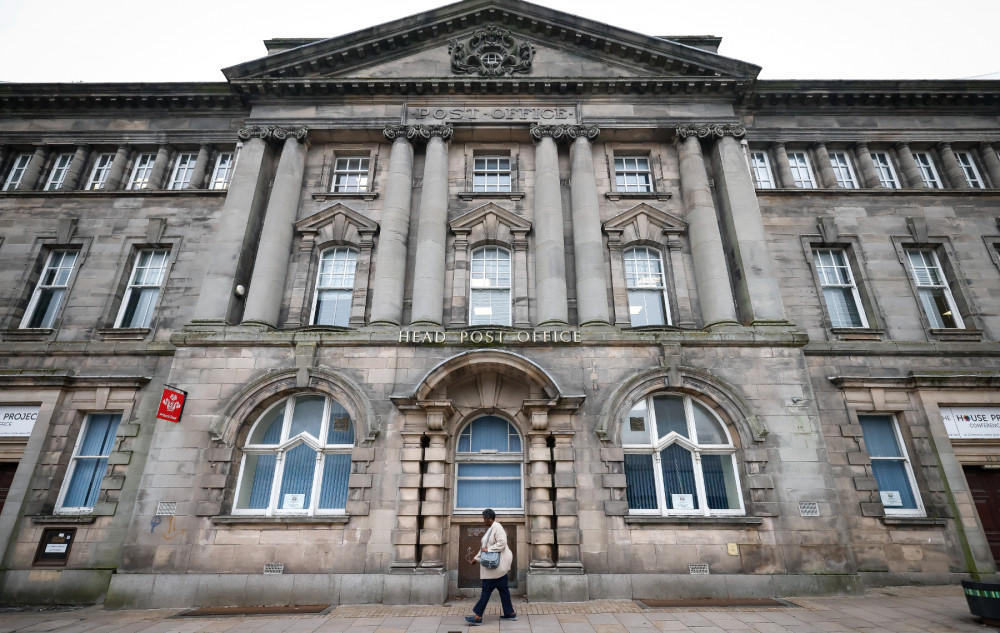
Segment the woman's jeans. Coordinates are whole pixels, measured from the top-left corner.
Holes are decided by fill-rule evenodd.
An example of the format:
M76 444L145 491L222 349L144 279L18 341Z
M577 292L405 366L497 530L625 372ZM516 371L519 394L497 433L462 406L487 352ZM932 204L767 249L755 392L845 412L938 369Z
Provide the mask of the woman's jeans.
M508 584L508 578L506 574L499 578L493 579L481 579L482 586L480 599L472 610L478 617L482 617L494 589L498 590L500 597L504 615L509 615L514 613L514 609L511 600Z

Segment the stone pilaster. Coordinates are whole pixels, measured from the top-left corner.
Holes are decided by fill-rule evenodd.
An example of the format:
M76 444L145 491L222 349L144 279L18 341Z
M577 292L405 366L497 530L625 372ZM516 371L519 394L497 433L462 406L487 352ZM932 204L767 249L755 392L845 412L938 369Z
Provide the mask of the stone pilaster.
M397 480L396 511L396 527L393 533L393 567L402 568L413 568L417 565L420 506L420 493L423 461L422 432L402 432L403 446L400 452L400 473Z
M290 134L282 132L277 139L284 140L263 222L261 237L258 245L252 280L243 321L260 322L276 328L282 302L297 213L303 178L307 149L305 139L307 131L303 128Z
M414 269L411 323L415 325L441 326L443 322L443 312L448 209L448 149L446 141L452 134L451 124L432 129L427 143L417 231L417 242Z
M557 555L557 565L560 570L582 570L581 541L581 534L579 518L579 502L577 497L576 474L576 459L575 450L572 445L572 435L567 433L554 433L555 444L552 450L554 467L553 484L555 492L555 508Z
M688 224L695 279L704 327L719 323L735 323L737 319L720 229L704 163L698 132L689 128L677 128L677 141L680 167L681 189L686 220Z
M20 182L16 188L16 191L31 191L36 187L48 157L48 149L44 146L37 146L21 178Z
M839 186L833 168L828 149L825 143L821 141L813 144L813 154L815 163L819 177L821 186L825 188L836 188Z
M528 444L529 477L528 488L528 512L530 519L531 548L530 557L530 568L551 568L555 566L554 552L555 536L552 523L554 512L552 496L551 450L547 445L547 431L534 430L527 435Z
M940 154L945 172L952 188L957 189L970 189L971 187L966 177L963 169L955 155L954 151L949 142L943 142L938 145L939 154Z
M1000 158L997 153L996 146L992 143L982 143L979 147L981 160L988 174L993 188L1000 188Z
M776 142L772 144L772 155L774 162L774 168L779 187L784 188L795 188L794 177L791 171L786 148L784 142Z
M420 503L419 566L423 568L444 568L444 547L447 542L445 531L446 517L450 515L450 510L446 501L450 480L446 475L448 452L447 446L448 434L443 428L443 422L453 412L450 401L434 401L422 403L427 415L427 429L428 445L424 450L424 468L421 480L423 498Z
M106 190L116 190L120 189L131 152L131 146L123 144L118 147L114 156L104 188Z
M143 188L149 190L157 190L162 189L165 175L169 164L170 150L166 144L159 146L150 176Z
M356 263L355 280L349 323L350 327L361 327L365 325L365 311L366 311L371 264L376 228L358 228L359 235L358 254Z
M866 188L882 188L881 182L867 143L863 142L858 142L855 146L855 155L863 186Z
M531 326L528 307L528 274L527 255L528 243L527 234L529 229L512 228L513 266L514 279L513 296L513 326L524 328Z
M189 189L203 189L208 168L210 149L209 145L201 145L198 152L191 178L186 188Z
M568 321L568 298L565 268L565 251L562 200L556 139L565 136L565 126L545 126L536 124L531 126L531 134L536 141L535 150L535 184L534 201L536 325L566 325Z
M597 187L590 139L596 137L599 131L596 125L582 128L571 147L571 197L578 325L606 325L610 324L603 244Z
M68 191L77 190L79 187L81 176L86 165L90 152L89 147L85 145L79 145L76 150L72 159L68 170L61 186L60 190Z
M899 142L894 147L897 159L903 178L905 187L916 189L924 189L926 187L915 159L912 151L907 142Z

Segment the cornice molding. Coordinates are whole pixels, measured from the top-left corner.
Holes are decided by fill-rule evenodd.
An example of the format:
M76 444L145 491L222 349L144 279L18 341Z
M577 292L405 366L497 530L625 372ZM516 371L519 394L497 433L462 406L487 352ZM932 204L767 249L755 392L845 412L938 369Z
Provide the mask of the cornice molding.
M268 141L282 141L291 138L301 142L305 140L309 130L306 126L294 127L283 127L270 125L272 126L250 126L244 127L238 130L237 135L240 140L246 141L254 138L258 138Z
M386 138L390 140L394 140L398 138L404 138L408 140L416 140L427 141L435 137L440 138L445 141L450 140L454 129L452 124L447 124L434 126L422 125L386 125L383 131Z
M747 129L741 124L716 124L693 124L678 126L676 129L677 136L683 139L691 136L702 138L732 136L735 138L743 138L747 133Z
M531 125L529 129L531 135L536 141L546 137L551 137L557 141L564 140L574 140L580 138L595 139L601 131L597 125L574 125L570 124L556 125L536 124Z

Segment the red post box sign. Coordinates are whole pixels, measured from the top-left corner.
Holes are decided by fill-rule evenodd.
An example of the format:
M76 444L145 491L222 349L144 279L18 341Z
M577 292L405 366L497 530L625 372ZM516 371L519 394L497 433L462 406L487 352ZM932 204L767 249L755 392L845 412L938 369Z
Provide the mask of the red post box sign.
M160 402L156 416L157 419L177 423L180 421L181 415L183 410L187 392L170 386L165 386Z

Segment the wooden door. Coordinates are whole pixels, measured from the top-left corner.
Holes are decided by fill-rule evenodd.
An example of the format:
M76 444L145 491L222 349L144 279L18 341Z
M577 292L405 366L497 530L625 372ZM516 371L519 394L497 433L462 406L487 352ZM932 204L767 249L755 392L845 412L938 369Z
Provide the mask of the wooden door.
M977 511L995 560L1000 565L1000 470L988 469L980 467L966 466L964 470Z

